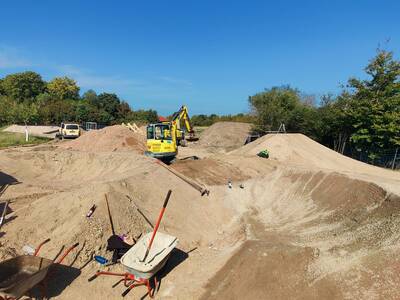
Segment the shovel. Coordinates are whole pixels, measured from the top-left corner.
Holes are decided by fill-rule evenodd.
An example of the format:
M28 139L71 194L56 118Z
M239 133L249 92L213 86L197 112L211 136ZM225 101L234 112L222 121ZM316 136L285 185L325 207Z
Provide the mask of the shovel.
M168 192L162 208L159 216L153 231L153 233L152 235L144 257L140 262L144 262L146 259L148 255L150 250L156 234L167 205L172 192L170 189Z

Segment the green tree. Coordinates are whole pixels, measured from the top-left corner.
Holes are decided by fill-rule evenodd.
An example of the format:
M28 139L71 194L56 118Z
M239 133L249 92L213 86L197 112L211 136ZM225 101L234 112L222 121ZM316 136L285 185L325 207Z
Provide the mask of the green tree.
M132 111L126 119L127 121L131 121L139 123L153 123L158 122L158 115L156 111L154 110L135 110L137 111Z
M393 59L393 53L382 50L379 50L377 54L370 62L365 69L369 79L361 80L352 77L347 84L353 93L349 103L349 110L348 115L354 130L350 139L358 151L366 151L371 161L379 157L379 153L383 150L391 149L400 146L400 136L399 132L400 124L400 62Z
M94 108L87 100L80 100L82 101L78 101L75 105L75 120L78 122L83 123L81 122L91 121L90 117L91 113Z
M0 96L5 95L5 92L3 86L3 81L4 81L1 77L0 79Z
M282 86L280 87L274 87L266 90L253 96L249 97L249 103L255 118L255 124L254 131L262 133L273 130L278 130L281 123L285 124L287 130L292 131L308 133L306 126L311 124L311 120L307 119L312 117L314 108L312 106L302 103L300 93L297 89L294 89L289 86ZM302 125L297 122L301 121Z
M74 80L70 78L66 77L56 77L47 84L47 89L49 94L55 99L59 100L74 99L74 100L79 99L79 92L80 88L79 88Z
M332 95L326 95L322 96L320 106L317 111L317 115L315 119L315 123L317 140L323 144L328 146L341 153L344 153L346 145L348 145L349 138L354 130L351 122L350 113L350 108L351 94L344 90L339 96L335 97Z
M132 111L128 103L122 100L118 106L117 111L117 119L121 121L119 122L122 122L127 119Z
M96 105L97 98L97 94L94 90L90 89L83 94L83 95L82 99L86 101L90 104L92 105Z
M10 98L10 97L2 95L4 96L1 96L0 94L0 126L8 125L9 124L14 123L12 116L12 108L15 104L15 101Z
M25 100L29 101L33 101L35 97L44 91L46 85L39 74L31 71L26 71L26 72L11 74L5 77L1 82L1 86L0 90L6 95L20 102Z
M116 115L118 111L118 108L120 104L120 100L116 94L110 93L102 93L100 94L99 94L95 103L98 108L103 109L107 112L113 116L117 116Z

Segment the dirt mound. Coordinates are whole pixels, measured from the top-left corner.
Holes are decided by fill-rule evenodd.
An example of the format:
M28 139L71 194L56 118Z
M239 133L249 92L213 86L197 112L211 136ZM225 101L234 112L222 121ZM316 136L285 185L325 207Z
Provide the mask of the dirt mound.
M400 259L394 258L400 247L400 197L390 193L373 183L349 178L338 173L306 172L278 169L264 178L248 181L244 190L232 194L229 198L232 205L244 205L250 209L246 222L250 228L249 241L245 242L226 264L208 283L202 299L240 299L244 298L259 299L340 299L344 298L371 299L388 298L397 299L399 295L400 278L397 274Z
M230 180L233 182L237 182L246 180L251 178L243 172L237 167L230 163L224 162L209 158L198 160L187 160L179 161L173 164L172 167L173 168L186 176L196 180L201 183L208 185L215 185L226 184Z
M206 287L207 291L201 299L205 300L208 299L339 299L343 297L338 288L334 286L334 283L326 280L313 285L307 283L307 278L303 275L305 271L314 258L313 248L298 247L277 243L273 240L267 241L248 241L243 244L239 250L216 275L213 279Z
M210 147L227 151L230 151L244 145L247 137L251 128L251 124L246 123L234 122L217 122L202 132L199 143L202 146L206 147Z
M214 246L236 243L240 236L236 227L229 223L233 216L233 212L221 206L212 195L202 198L199 192L151 159L138 154L121 151L111 152L81 152L62 149L37 150L33 147L9 150L1 150L0 167L3 174L0 178L0 189L5 183L6 176L19 183L8 187L1 196L1 201L11 200L6 221L0 232L0 261L22 254L23 245L30 245L34 247L47 238L52 240L42 248L40 255L50 258L54 258L62 246L66 247L79 241L81 245L66 258L63 274L49 284L49 297L63 299L118 298L125 289L119 285L117 289L112 289L115 278L101 278L89 283L88 280L101 266L92 259L92 255L100 255L110 260L112 254L104 248L111 233L105 202L104 193L108 196L116 234L126 233L135 238L152 230L148 220L154 225L168 189L174 189L159 230L178 237L180 244L160 277L168 275L163 281L163 287L159 294L161 298L174 297L182 292L181 287L191 286L190 292L186 291L186 295L196 295L204 282L195 278L207 276L211 269L200 270L204 257L208 257L214 272L218 266L215 253L209 246L211 240ZM81 274L66 285L66 279L72 269ZM108 268L113 272L125 272L124 266L117 264ZM91 218L86 218L85 214L95 204L97 208ZM146 288L138 288L137 292L143 295ZM193 268L199 270L195 275L190 275ZM181 264L190 256L190 263ZM215 226L219 227L221 232L215 232ZM191 277L189 284L187 277Z
M139 132L134 132L121 125L115 125L113 126L106 127L100 130L93 130L86 133L77 139L66 142L60 145L60 147L73 150L92 152L128 151L132 151L143 152L145 149L145 136Z
M255 156L261 151L266 149L269 151L270 159L298 165L305 165L308 167L315 167L323 169L340 170L348 170L352 171L357 170L361 172L377 172L384 169L376 167L367 164L350 158L328 148L302 134L269 134L231 152L231 154L249 156Z

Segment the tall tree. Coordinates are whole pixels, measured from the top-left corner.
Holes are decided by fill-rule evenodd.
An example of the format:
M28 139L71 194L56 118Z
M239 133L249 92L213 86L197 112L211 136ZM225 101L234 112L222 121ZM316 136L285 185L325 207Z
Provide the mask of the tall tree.
M90 89L83 94L82 99L88 102L89 104L94 105L96 104L97 98L97 94L94 90Z
M25 72L12 74L5 77L1 82L1 86L0 90L5 94L10 97L20 102L25 100L29 101L33 101L35 97L41 93L45 90L45 83L40 75L34 72L30 71Z
M116 94L110 93L103 93L99 94L95 103L98 108L103 110L108 113L111 117L113 121L116 117L118 113L118 109L120 104L120 100Z
M299 131L301 132L304 127L297 126L296 121L305 118L304 114L309 114L309 110L314 108L307 109L303 106L309 105L301 102L300 92L299 91L288 86L282 86L280 87L274 87L266 90L253 96L249 97L249 103L256 118L256 124L255 131L262 133L273 130L278 130L281 123L285 124L288 130Z
M79 99L79 92L80 88L79 88L74 80L70 78L66 77L56 77L47 84L47 89L49 93L54 99L59 100L72 99L74 100Z
M347 84L353 93L350 103L349 116L353 125L354 131L351 136L351 140L357 149L357 150L367 152L370 159L378 158L380 152L400 146L400 135L399 131L400 125L400 62L393 59L393 53L382 50L379 50L377 54L370 62L365 69L369 79L361 80L352 77Z

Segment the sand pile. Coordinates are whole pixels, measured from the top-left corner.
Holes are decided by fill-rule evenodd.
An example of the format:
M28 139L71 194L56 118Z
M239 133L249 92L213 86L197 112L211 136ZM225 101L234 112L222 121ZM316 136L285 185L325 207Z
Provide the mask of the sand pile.
M246 139L248 136L251 128L251 124L246 123L234 122L217 122L202 132L199 143L201 146L213 148L220 149L228 151L235 149L245 144Z
M121 125L115 125L113 126L106 127L100 130L95 130L87 132L77 139L66 142L60 145L60 147L73 150L93 152L127 151L132 151L143 152L145 149L145 137L140 131L134 132Z
M89 283L87 279L102 267L91 259L92 255L100 255L109 259L112 254L104 249L111 233L104 196L108 195L115 228L117 234L125 233L135 238L139 235L151 231L151 227L142 214L154 225L168 189L173 189L172 195L159 230L178 237L180 242L172 263L167 270L168 275L163 282L163 288L160 293L162 298L179 295L178 288L187 283L189 276L191 289L195 286L199 291L204 281L196 280L196 276L207 276L211 269L200 270L204 255L209 259L211 267L216 268L214 251L210 247L210 240L214 248L227 243L234 243L239 239L237 231L229 222L233 217L233 212L221 206L212 195L202 198L199 192L151 159L124 151L108 152L81 152L58 148L47 150L38 150L34 148L22 148L10 150L2 150L0 158L0 186L5 183L3 179L11 177L20 184L9 187L1 197L1 201L10 200L10 209L13 215L7 215L7 220L0 233L0 261L22 254L23 245L35 246L48 237L52 240L40 250L42 255L53 259L63 245L66 247L78 241L81 245L65 260L66 270L49 285L49 297L63 299L119 298L125 287L112 288L115 278L101 278ZM109 268L111 272L125 272L123 266L117 264ZM91 219L84 216L93 205L97 207ZM191 255L190 263L180 264ZM190 275L193 269L199 270L195 275ZM141 295L145 294L144 288L138 290ZM215 226L220 227L220 232L215 231ZM179 264L179 270L171 272Z
M375 167L350 158L328 148L302 134L269 134L231 152L230 154L246 156L255 156L261 151L267 149L269 152L271 159L287 163L306 165L309 167L315 167L323 169L342 170L349 170L354 171L355 169L359 171L379 171L384 169Z

